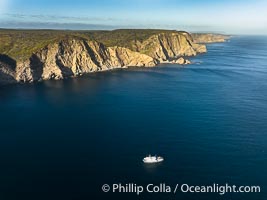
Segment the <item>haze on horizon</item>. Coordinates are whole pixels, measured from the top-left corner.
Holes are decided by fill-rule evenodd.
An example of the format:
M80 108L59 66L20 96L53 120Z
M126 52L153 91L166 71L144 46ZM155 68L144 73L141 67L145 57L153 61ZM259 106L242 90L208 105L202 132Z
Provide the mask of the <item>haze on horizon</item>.
M171 29L184 30L194 32L219 32L233 34L267 34L267 0L223 0L219 1L205 0L198 1L190 0L131 0L127 1L119 0L104 0L100 1L84 0L76 0L75 2L68 0L38 0L0 0L0 28L15 28L38 29L106 29L129 28L150 28Z

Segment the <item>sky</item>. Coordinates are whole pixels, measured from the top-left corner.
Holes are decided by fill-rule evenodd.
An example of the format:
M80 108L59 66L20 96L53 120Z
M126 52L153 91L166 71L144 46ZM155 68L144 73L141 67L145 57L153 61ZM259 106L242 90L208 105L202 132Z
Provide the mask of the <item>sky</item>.
M19 28L42 29L106 29L129 28L153 28L183 30L194 32L217 32L233 34L263 34L267 35L267 0L170 0L81 0L0 0L0 28Z

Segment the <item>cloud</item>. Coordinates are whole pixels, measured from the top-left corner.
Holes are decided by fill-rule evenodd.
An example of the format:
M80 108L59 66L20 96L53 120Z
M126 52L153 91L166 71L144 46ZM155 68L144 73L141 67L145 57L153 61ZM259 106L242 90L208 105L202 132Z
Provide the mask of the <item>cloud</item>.
M116 28L116 27L108 25L103 24L99 24L79 23L65 23L45 22L29 22L11 21L8 21L4 22L0 22L0 26L1 28L14 29L48 29L67 30L111 30Z
M106 17L95 17L81 16L75 17L77 16L68 16L52 15L34 14L29 15L16 13L17 14L7 13L4 15L15 21L24 21L22 20L41 22L54 22L55 20L58 22L69 22L67 23L73 22L78 23L87 22L113 22L118 20L118 19Z

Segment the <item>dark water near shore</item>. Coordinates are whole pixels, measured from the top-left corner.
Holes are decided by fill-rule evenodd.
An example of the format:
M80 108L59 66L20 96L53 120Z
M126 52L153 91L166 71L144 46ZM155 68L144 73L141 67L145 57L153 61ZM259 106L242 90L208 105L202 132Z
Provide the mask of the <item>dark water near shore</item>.
M109 199L184 199L213 200L218 199L267 200L267 37L234 37L230 42L208 45L209 53L192 58L194 64L181 68L175 65L163 65L156 68L121 70L94 74L76 79L60 81L49 81L32 85L15 85L0 88L0 200L23 199L49 200L58 199L70 200ZM165 183L172 186L176 184L207 185L217 184L244 185L261 185L261 193L235 194L231 193L221 196L217 193L175 194L151 194L145 193L138 197L134 194L122 194L102 193L101 186L105 184L121 183L135 183L140 185ZM142 164L142 158L149 153L162 155L166 160L161 164L149 166Z

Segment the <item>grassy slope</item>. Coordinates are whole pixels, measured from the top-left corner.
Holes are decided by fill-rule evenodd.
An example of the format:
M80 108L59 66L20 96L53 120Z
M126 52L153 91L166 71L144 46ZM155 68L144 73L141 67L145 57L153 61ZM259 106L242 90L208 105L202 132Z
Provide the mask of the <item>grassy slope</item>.
M72 38L80 38L88 40L92 40L93 39L102 43L107 46L120 46L125 47L132 48L132 43L137 40L142 41L146 39L155 34L164 33L171 33L176 31L164 30L152 30L148 29L138 30L125 30L103 31L67 31L45 30L0 30L0 54L5 54L17 60L23 59L28 57L34 52L46 46L51 43L61 40L68 37Z
M168 30L164 30L144 29L137 29L133 30L127 29L119 29L121 30L107 31L96 31L91 33L92 37L96 40L101 42L107 46L121 46L131 48L132 46L131 42L139 41L141 42L147 39L151 36L156 34L165 33L172 33L177 31Z
M52 31L42 30L38 31L26 30L0 30L0 52L1 54L5 54L15 59L22 59L28 57L34 52L42 48L43 48L49 44L64 38L68 36L73 36L67 32L61 31Z

